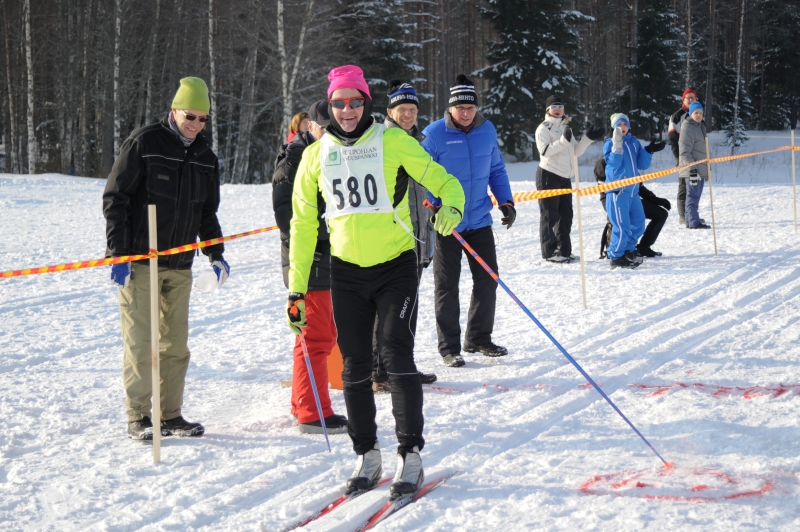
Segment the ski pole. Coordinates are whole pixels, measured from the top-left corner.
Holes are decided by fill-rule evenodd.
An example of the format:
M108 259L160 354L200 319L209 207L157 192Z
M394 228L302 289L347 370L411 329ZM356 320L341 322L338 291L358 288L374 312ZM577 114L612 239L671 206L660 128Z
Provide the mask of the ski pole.
M561 345L507 286L489 266L462 237L457 231L453 231L453 235L472 256L524 311L561 352L578 370L583 376L599 393L623 419L664 464L667 469L671 469L674 465L665 461L664 459L641 433L575 360Z
M329 441L327 430L319 397L312 368L307 346L303 331L299 336L310 381L319 417L329 452L332 452Z

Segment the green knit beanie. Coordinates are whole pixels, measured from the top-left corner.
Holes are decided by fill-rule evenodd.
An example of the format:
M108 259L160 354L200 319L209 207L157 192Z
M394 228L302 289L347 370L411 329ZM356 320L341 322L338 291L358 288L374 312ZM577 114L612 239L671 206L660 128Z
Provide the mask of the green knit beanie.
M172 109L201 111L208 113L210 109L210 102L208 94L208 88L206 84L202 79L195 77L187 77L180 80L180 86L174 97L172 104Z

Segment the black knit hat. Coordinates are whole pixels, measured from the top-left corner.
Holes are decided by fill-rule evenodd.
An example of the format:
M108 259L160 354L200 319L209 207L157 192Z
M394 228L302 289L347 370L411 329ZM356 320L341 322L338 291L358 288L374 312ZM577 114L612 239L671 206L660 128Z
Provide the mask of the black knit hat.
M387 107L390 109L402 104L412 104L419 107L419 100L416 91L412 85L397 79L390 80L390 86L387 94L389 98L389 103Z
M317 123L320 127L324 128L328 126L330 122L330 118L328 112L328 99L323 99L312 104L308 112L308 119L313 122Z
M450 88L449 106L455 106L459 104L472 104L477 105L477 95L475 91L474 83L461 73L457 78L455 85Z
M546 109L549 109L551 105L560 105L564 106L564 102L562 100L560 96L552 95L547 98L546 103Z

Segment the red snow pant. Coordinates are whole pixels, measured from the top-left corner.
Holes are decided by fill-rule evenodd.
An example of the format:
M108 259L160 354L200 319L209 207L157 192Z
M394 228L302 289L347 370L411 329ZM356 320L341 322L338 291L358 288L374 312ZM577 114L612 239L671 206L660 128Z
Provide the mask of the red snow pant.
M314 290L307 293L305 297L307 326L304 330L304 334L320 401L324 418L334 414L331 404L328 388L328 380L327 359L336 343L337 331L334 323L330 290ZM299 424L318 421L319 417L309 377L302 347L298 335L295 342L293 353L294 364L293 369L291 406L292 414L296 416Z

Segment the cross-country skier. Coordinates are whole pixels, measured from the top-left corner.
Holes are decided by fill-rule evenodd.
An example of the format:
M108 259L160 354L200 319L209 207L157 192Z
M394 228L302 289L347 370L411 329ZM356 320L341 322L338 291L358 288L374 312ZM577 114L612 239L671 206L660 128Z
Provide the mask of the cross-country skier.
M324 137L306 149L295 179L291 226L288 313L289 327L298 334L306 325L305 296L318 233L318 193L323 192L331 244L331 292L339 345L344 359L343 382L350 436L358 459L353 475L347 482L348 493L373 488L382 475L382 460L377 435L375 398L371 387L373 326L377 314L382 338L380 350L392 387L392 407L399 447L397 472L390 489L393 498L418 491L424 479L420 451L423 447L422 387L413 356L414 340L411 321L417 297L418 264L408 208L408 181L400 171L401 166L409 176L443 199L443 206L436 216L435 230L448 236L462 219L465 195L458 181L436 162L402 128L386 128L371 118L372 98L360 67L349 65L330 70L328 92L331 122Z
M305 338L326 428L329 433L343 433L347 431L347 418L333 413L328 388L328 378L327 359L336 343L336 328L334 323L330 291L330 245L327 227L322 218L325 209L321 207L319 229L312 266L308 278L308 289L305 300L308 326L305 330ZM282 146L276 159L272 182L273 188L273 207L281 238L281 260L284 276L284 283L288 286L290 221L292 217L292 192L297 170L305 149L325 135L325 127L329 125L328 100L320 100L312 105L308 113L301 113L307 117L307 131L299 131L290 143ZM296 419L300 433L323 434L323 429L319 417L301 343L297 336L293 352L293 366L291 412Z

